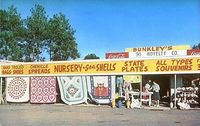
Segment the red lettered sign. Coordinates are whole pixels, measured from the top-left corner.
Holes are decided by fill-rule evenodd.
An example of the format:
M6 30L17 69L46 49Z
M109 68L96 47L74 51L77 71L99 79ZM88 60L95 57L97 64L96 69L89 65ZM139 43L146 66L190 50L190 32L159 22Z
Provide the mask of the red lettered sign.
M187 50L187 55L200 55L200 49L193 49L191 50Z
M118 59L125 58L129 58L129 53L127 52L119 52L115 53L106 53L106 59Z

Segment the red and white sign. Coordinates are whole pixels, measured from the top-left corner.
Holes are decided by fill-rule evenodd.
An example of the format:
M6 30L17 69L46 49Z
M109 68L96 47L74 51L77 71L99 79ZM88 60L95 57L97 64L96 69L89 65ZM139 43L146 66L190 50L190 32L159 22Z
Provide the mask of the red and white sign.
M115 53L106 53L106 59L118 59L125 58L129 58L129 53L127 52L119 52Z
M200 55L200 49L193 49L191 50L187 50L187 55Z

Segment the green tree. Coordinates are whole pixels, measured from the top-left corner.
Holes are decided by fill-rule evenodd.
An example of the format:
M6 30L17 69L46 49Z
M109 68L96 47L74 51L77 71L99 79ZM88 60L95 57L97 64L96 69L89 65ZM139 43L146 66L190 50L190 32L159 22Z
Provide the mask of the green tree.
M64 60L75 59L80 57L80 55L77 49L77 44L75 40L74 34L75 32L71 27L68 20L66 19L64 14L60 13L58 14L56 14L49 20L48 25L47 36L46 47L47 51L49 54L50 60L56 61L60 60Z
M97 54L92 53L87 55L84 57L84 60L91 59L99 59L101 58L95 55Z
M23 24L23 23L20 16L17 11L17 10L14 6L10 6L7 11L5 10L0 10L0 52L1 58L8 60L13 60L22 61L21 43L23 36L24 31Z
M8 11L4 10L0 10L0 57L4 59L10 60L27 61L31 62L32 61L41 61L45 60L44 54L45 50L49 54L50 60L64 60L75 59L81 57L77 49L77 44L74 36L75 30L71 28L71 26L63 13L55 14L50 20L47 15L43 6L39 5L35 5L31 10L31 15L24 20L22 20L16 9L12 6L8 8Z
M35 5L35 7L31 9L31 16L26 19L25 23L27 28L26 31L26 37L24 42L25 50L24 55L25 53L25 60L28 61L41 61L45 59L45 57L41 55L44 49L45 39L46 39L45 34L46 33L45 31L47 27L47 18L46 13L43 6L39 5Z
M198 44L193 46L192 49L200 49L200 43Z

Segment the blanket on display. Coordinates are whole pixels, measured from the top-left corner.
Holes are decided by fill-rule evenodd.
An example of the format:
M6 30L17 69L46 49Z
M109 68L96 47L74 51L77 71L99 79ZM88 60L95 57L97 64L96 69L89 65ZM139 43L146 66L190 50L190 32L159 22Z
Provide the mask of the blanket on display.
M15 78L10 77L8 78L6 78L6 100L9 102L28 102L29 100L29 77L13 77Z
M33 103L55 103L56 101L56 77L31 77L30 80L30 102Z
M89 94L93 101L94 101L99 104L107 104L111 102L111 101L115 96L114 97L115 93L115 76L87 76L87 85Z
M86 77L84 76L60 76L62 77L58 77L59 89L60 87L61 98L63 102L69 105L75 104L79 104L87 101L87 92L86 81Z

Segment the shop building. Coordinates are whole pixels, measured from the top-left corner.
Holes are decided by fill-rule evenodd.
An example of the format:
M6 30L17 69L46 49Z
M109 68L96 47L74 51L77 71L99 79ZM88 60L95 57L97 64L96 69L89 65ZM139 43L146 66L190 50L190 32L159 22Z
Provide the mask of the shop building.
M187 73L182 72L186 69L191 69L190 66L184 65L186 66L181 66L181 63L178 63L178 60L176 65L171 66L167 66L166 61L165 60L158 62L161 66L156 67L162 71L170 71L166 73L161 73L157 69L158 73L146 74L142 74L141 86L138 86L138 84L132 84L133 87L138 89L143 90L143 88L148 81L148 80L152 80L159 84L160 85L160 89L161 103L165 104L166 106L170 106L171 102L171 106L175 107L180 106L176 104L179 103L186 103L190 105L192 107L199 107L199 91L198 87L200 82L199 77L200 79L200 73L195 73L191 72ZM179 45L177 46L173 46L151 47L129 48L125 48L125 52L122 52L106 53L106 58L109 59L118 58L137 59L141 59L141 58L145 59L166 58L172 58L180 59L178 58L188 57L192 55L199 55L200 50L196 49L197 50L190 49L190 45ZM175 73L174 74L173 69L182 69L184 70L179 72L181 73ZM180 61L187 62L189 62L185 64L187 64L191 61L180 60ZM176 96L173 94L177 94Z
M136 107L143 105L151 105L152 100L151 98L153 93L144 91L145 84L151 79L160 85L160 96L169 108L170 103L176 108L178 103L190 103L191 106L197 104L198 100L198 87L200 74L200 57L197 55L189 55L188 46L165 46L163 47L152 47L136 49L127 49L130 50L137 50L133 52L110 53L106 56L111 59L96 60L66 61L58 62L38 62L22 63L18 62L12 63L1 63L0 72L1 78L6 78L7 94L10 97L9 102L28 102L41 104L42 103L57 103L56 99L59 93L62 102L69 105L87 103L87 99L90 99L97 104L110 104L115 98L117 92L119 97L124 98L126 94L124 91L124 83L126 82L128 88L129 84L131 85L128 94L128 99L127 106ZM191 82L194 83L192 88ZM131 56L138 56L136 57L129 57ZM135 53L134 55L130 53Z

